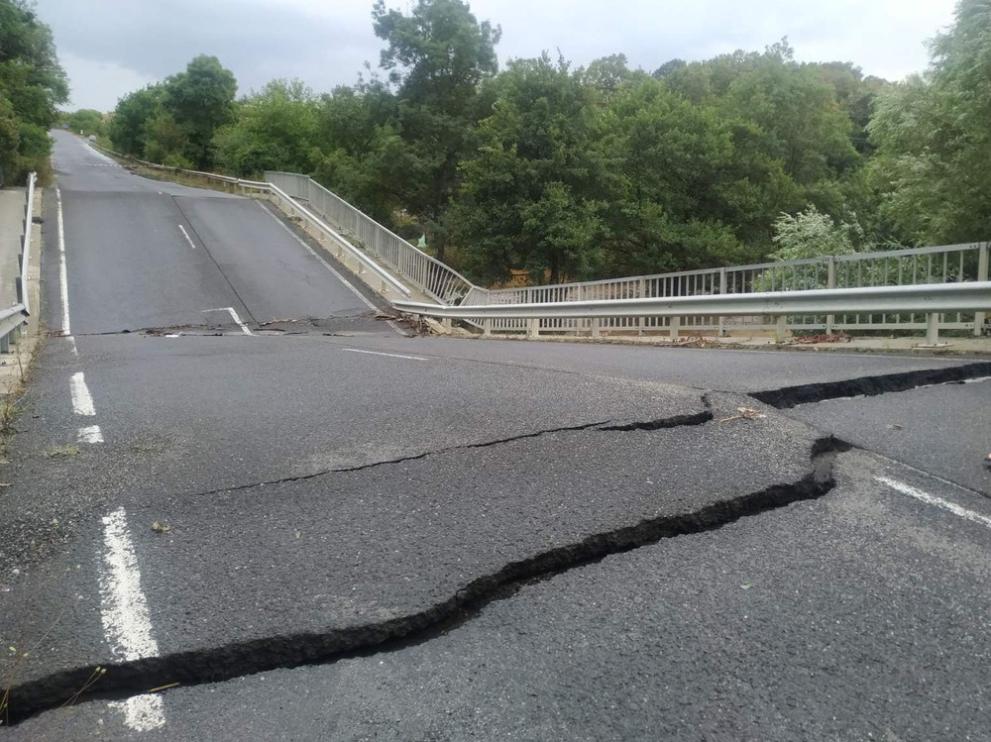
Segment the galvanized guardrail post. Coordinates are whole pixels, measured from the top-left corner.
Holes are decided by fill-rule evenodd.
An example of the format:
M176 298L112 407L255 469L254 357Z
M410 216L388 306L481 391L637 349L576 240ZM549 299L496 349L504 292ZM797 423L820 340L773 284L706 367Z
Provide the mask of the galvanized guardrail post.
M829 256L827 267L827 288L832 289L836 288L836 264L834 256ZM826 325L825 330L827 335L832 335L835 322L835 315L831 314L826 316Z
M727 294L727 271L725 267L720 269L719 282L719 294ZM725 318L722 316L718 316L718 336L723 338L726 334L725 325Z
M980 246L978 253L978 262L977 281L987 281L989 278L989 246L987 242ZM974 335L979 337L982 335L986 318L986 312L980 311L975 313L974 331Z

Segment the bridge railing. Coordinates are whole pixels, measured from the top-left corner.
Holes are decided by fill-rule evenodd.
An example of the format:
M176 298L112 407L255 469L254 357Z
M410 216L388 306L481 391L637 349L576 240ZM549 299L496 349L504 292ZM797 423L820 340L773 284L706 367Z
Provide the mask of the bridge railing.
M36 173L31 172L28 177L23 224L23 231L19 246L19 273L15 278L17 303L0 311L0 352L8 352L11 340L16 338L22 327L26 323L31 311L29 293L28 275L32 248L32 230L36 177Z
M472 294L472 304L507 304L640 299L842 288L872 287L984 281L989 279L987 241L962 244L861 253L592 281L491 290ZM788 317L787 324L790 329L853 330L927 330L929 319L920 313L900 311L879 313L851 313ZM628 316L603 318L594 328L587 319L541 319L541 330L562 332L650 330L669 327L670 319L663 317ZM699 331L726 331L734 327L763 328L769 327L762 315L736 317L695 315L685 318L684 328ZM970 330L979 335L985 320L985 312L957 312L943 313L938 321L941 329ZM524 325L518 320L503 318L493 321L493 331L523 331Z
M961 282L757 292L683 296L592 299L588 300L470 304L442 306L400 300L393 302L396 308L406 313L449 320L456 319L472 321L489 333L498 321L519 321L530 337L537 336L549 321L586 321L600 323L619 318L666 319L671 337L677 337L682 319L705 317L772 317L779 335L783 335L790 317L841 315L917 313L926 319L927 339L934 344L938 338L938 318L944 314L983 311L991 308L991 281L966 281Z
M476 287L459 273L416 247L305 175L273 171L265 171L265 179L298 200L307 202L310 208L357 243L378 261L430 297L444 304L458 304Z

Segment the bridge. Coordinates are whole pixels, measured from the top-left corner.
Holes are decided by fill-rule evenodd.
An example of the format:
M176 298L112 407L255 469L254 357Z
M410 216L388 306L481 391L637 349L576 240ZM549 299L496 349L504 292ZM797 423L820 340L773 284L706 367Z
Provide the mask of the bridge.
M991 552L990 363L985 356L740 350L539 341L615 335L638 336L907 330L924 346L982 331L988 306L987 243L488 292L376 224L303 175L269 173L258 183L203 173L165 173L138 162L139 175L66 132L56 132L54 187L35 190L42 234L26 258L40 264L40 306L27 306L47 330L7 433L0 496L1 739L706 739L978 739L986 734ZM463 327L450 335L414 334L412 316ZM538 342L485 341L485 336L535 336Z

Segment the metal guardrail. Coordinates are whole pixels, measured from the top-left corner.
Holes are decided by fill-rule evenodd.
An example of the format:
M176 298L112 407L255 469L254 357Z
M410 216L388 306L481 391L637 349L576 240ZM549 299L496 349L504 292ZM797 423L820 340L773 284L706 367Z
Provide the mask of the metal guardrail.
M20 243L19 258L20 269L19 274L15 279L18 304L0 311L0 352L8 352L11 340L25 323L30 315L28 275L32 243L32 232L35 188L37 179L36 173L30 172L28 178L26 193L25 214L23 222L23 232Z
M956 245L914 248L794 260L564 284L491 290L472 296L473 303L523 303L717 295L769 291L804 291L818 289L911 285L988 280L988 242L976 242ZM927 328L927 319L908 312L847 313L790 318L787 325L792 329L851 330L917 330ZM725 321L719 315L690 317L688 323L693 329L723 332L736 326L754 329L764 327L759 317ZM941 329L969 330L981 335L986 313L945 313L938 322ZM660 322L639 317L622 317L602 323L602 330L651 330L665 327ZM547 329L578 332L589 329L585 323L558 321L547 325ZM519 323L507 319L497 324L493 329L520 330Z
M462 302L476 287L461 274L409 243L309 177L300 174L266 170L264 178L296 199L307 202L312 209L353 239L372 256L428 296L443 304L457 304Z
M672 336L677 337L681 317L730 316L773 316L779 330L783 330L784 320L791 315L811 315L918 312L927 315L927 338L934 342L938 337L937 316L944 313L991 310L991 281L972 282L766 292L651 298L611 299L586 301L440 306L414 302L396 301L393 305L402 312L445 319L467 319L479 322L489 332L494 319L526 320L528 335L539 334L541 321L549 319L583 319L597 321L610 318L634 317L669 318L673 320L669 328Z

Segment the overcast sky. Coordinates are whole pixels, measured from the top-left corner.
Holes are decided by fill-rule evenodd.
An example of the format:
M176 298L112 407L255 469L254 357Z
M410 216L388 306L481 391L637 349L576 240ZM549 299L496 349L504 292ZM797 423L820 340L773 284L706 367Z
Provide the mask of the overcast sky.
M501 59L536 56L543 50L560 51L578 66L612 53L625 52L632 66L652 70L671 58L700 59L737 49L760 50L786 35L801 61L853 61L867 73L895 80L926 68L928 57L925 41L952 22L954 0L608 0L475 0L470 4L476 17L501 25L504 34L497 48ZM381 44L371 29L371 0L37 0L38 14L52 27L61 61L71 80L72 98L68 108L112 109L121 95L183 69L190 59L200 53L214 54L237 76L240 94L256 90L273 78L301 78L318 93L355 80L366 60L377 66ZM389 7L409 9L411 0L388 0Z

